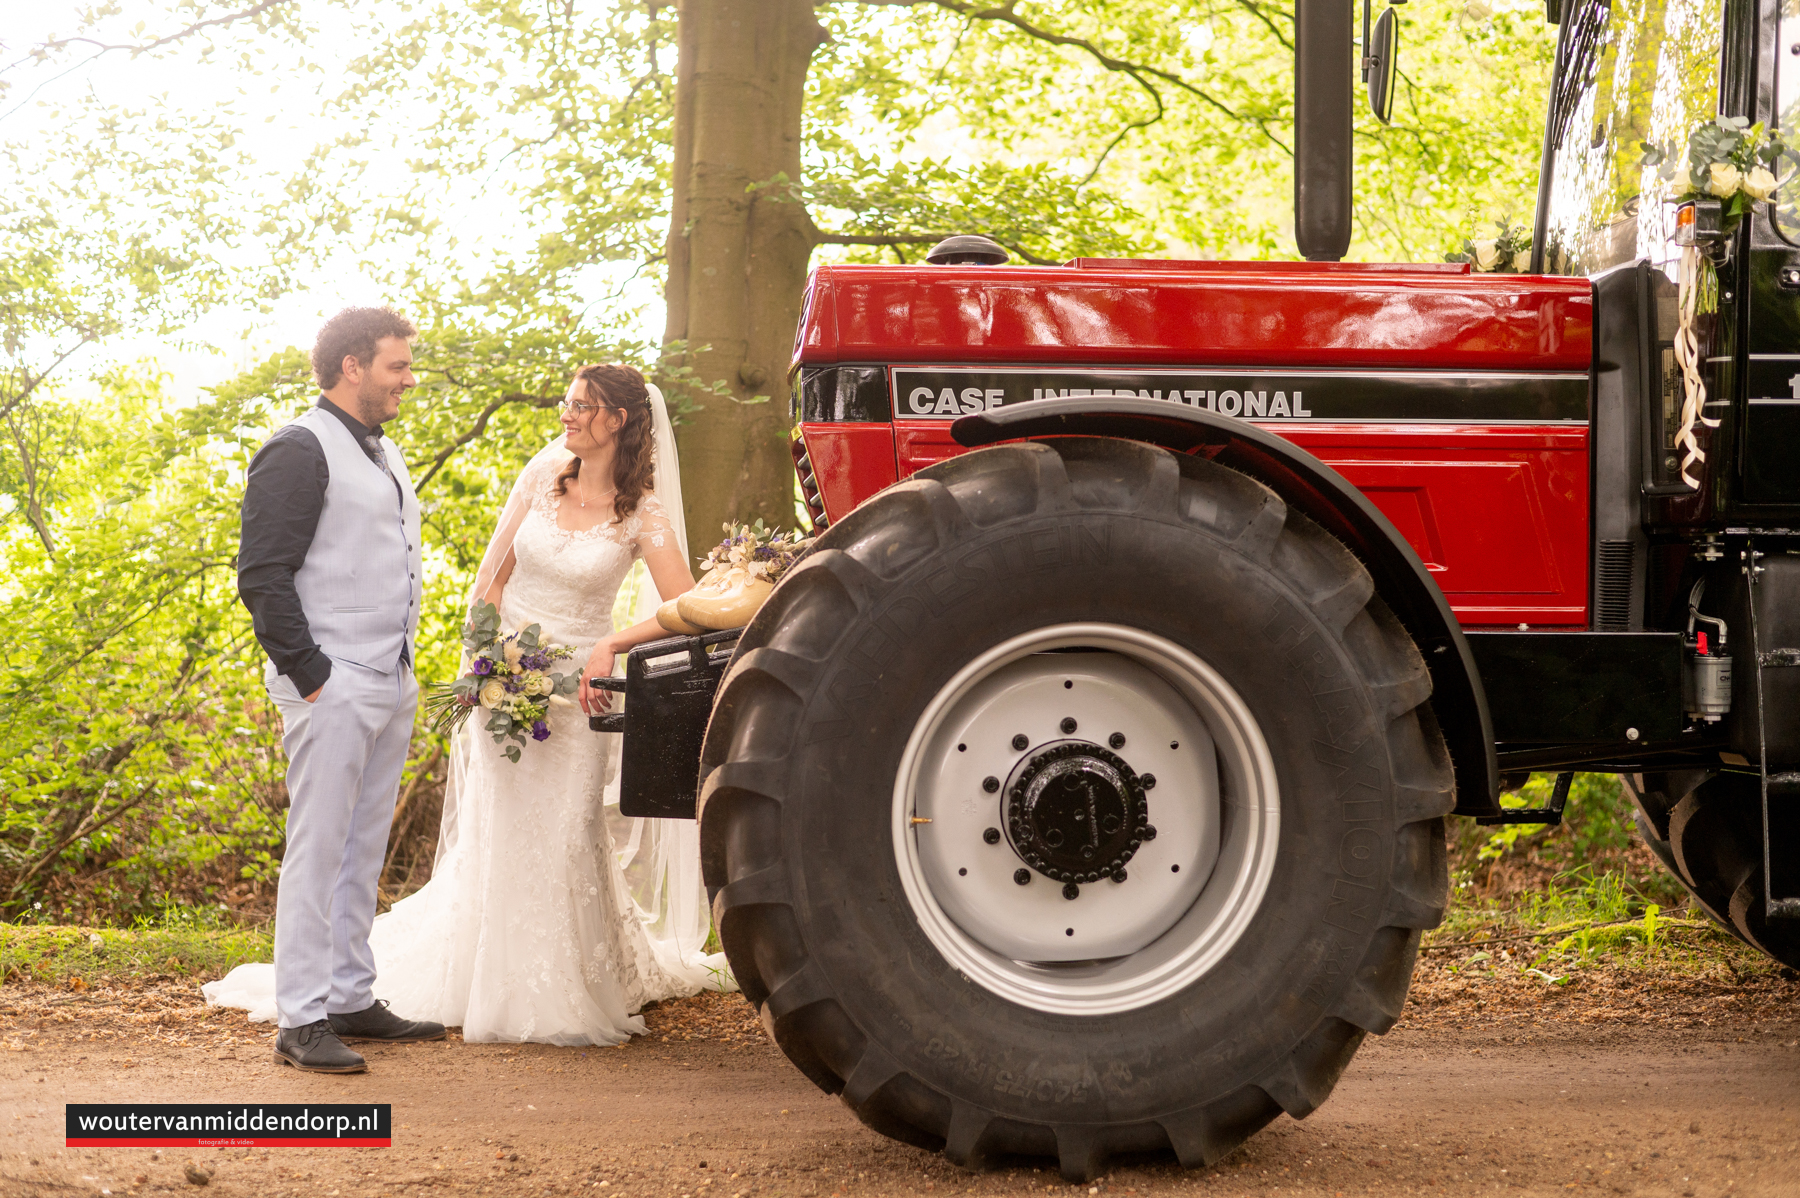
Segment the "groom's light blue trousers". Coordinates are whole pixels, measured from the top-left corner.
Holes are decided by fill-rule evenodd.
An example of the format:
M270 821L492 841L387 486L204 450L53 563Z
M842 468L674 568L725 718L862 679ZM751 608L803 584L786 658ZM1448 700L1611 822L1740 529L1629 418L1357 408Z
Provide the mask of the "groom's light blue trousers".
M307 704L290 680L267 669L264 680L283 717L289 799L285 848L278 885L275 946L276 996L280 1027L300 1027L335 1013L357 1012L372 1005L375 966L368 940L377 902L377 889L401 774L409 746L418 692L412 671L402 665L388 675L334 658L332 672L315 702Z

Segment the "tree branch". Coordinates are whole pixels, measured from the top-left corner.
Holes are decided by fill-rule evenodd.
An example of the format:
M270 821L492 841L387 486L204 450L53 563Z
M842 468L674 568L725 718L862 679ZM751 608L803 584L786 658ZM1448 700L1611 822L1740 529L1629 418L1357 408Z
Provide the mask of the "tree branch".
M155 792L156 782L147 782L135 797L123 803L108 815L91 823L98 814L99 808L78 821L74 829L66 834L55 846L40 856L15 882L8 893L7 905L16 902L25 886L47 865L53 861L75 841L102 829L138 807Z
M510 393L490 402L481 412L469 429L437 454L414 487L415 492L420 491L458 450L483 434L492 415L508 403L527 403L535 407L543 408L551 406L555 401L547 398L519 393Z
M1290 38L1284 35L1261 5L1254 0L1236 0L1238 6L1248 11L1259 21L1268 28L1270 32L1282 46L1292 52L1294 47ZM1291 23L1291 14L1282 13L1278 15L1288 17Z
M45 43L36 48L29 54L4 68L0 68L0 73L13 69L34 58L39 59L62 48L73 45L86 45L95 47L97 52L86 61L90 62L108 52L116 50L129 50L134 56L186 38L206 28L230 24L242 19L251 18L292 2L292 0L262 0L248 8L234 13L197 22L175 32L146 43L136 44L109 44L85 37L69 37Z
M971 20L997 21L1012 26L1035 40L1081 51L1106 70L1126 75L1154 97L1160 110L1163 103L1151 79L1157 79L1186 92L1235 121L1253 123L1271 142L1290 155L1293 151L1271 132L1262 118L1244 116L1205 90L1171 72L1159 68L1114 57L1101 49L1090 40L1056 33L1033 24L1015 12L1013 0L999 7L982 7L964 0L849 0L853 2L874 7L935 7Z

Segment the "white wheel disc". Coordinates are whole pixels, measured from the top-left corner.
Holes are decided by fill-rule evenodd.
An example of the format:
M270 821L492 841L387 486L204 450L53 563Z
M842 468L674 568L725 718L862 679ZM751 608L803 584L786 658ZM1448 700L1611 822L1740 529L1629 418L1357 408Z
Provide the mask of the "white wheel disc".
M996 646L963 668L926 707L905 748L894 794L894 836L903 887L925 933L952 964L984 987L1031 1008L1074 1014L1101 1014L1133 1009L1180 990L1216 964L1255 914L1273 868L1279 809L1273 761L1253 717L1232 688L1198 657L1162 638L1120 625L1072 624L1043 628ZM1066 792L1060 822L1038 815L1056 825L1040 838L1026 796L1044 793L1060 770ZM1126 844L1115 794L1141 798L1150 827Z

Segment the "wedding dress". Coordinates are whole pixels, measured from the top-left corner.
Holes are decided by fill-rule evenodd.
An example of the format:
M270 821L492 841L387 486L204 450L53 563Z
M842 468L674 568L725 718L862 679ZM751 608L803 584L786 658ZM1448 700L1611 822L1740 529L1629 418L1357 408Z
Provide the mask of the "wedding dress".
M616 814L618 736L591 732L584 711L575 703L551 705L549 739L525 745L516 764L503 756L478 709L452 740L445 810L432 879L375 921L370 940L377 968L375 993L403 1017L460 1026L466 1041L529 1041L559 1044L615 1044L646 1029L637 1011L649 1001L735 988L722 955L703 952L709 926L698 874L698 835L692 821L630 820ZM654 610L654 588L634 565L644 549L685 542L680 525L654 493L645 495L630 518L575 532L558 525L554 475L568 455L554 444L522 472L494 543L515 560L501 596L502 627L516 631L538 623L543 639L576 649L564 667L580 669L597 641L612 631L615 602L629 578L623 612ZM209 1004L249 1008L251 1019L274 1019L273 966L245 965L203 988Z

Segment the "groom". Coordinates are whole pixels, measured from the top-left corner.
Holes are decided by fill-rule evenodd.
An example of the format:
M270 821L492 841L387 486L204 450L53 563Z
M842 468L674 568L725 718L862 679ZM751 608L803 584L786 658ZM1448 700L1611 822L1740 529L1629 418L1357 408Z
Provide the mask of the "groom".
M364 1071L366 1063L343 1039L401 1042L443 1038L442 1024L404 1020L372 997L375 972L369 937L399 778L407 754L417 699L412 642L421 604L419 510L403 458L381 431L416 380L411 370L414 325L388 308L349 308L332 317L318 333L311 364L322 392L316 407L271 435L248 469L238 568L239 591L268 658L265 683L283 718L290 804L277 901L275 948L276 1000L280 1019L274 1058L305 1071Z

